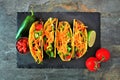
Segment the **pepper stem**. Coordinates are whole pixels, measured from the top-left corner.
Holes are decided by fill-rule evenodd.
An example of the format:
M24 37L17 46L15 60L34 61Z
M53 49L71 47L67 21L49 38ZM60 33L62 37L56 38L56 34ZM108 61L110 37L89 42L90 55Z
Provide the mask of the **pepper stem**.
M33 10L31 10L31 16L35 15L34 14Z

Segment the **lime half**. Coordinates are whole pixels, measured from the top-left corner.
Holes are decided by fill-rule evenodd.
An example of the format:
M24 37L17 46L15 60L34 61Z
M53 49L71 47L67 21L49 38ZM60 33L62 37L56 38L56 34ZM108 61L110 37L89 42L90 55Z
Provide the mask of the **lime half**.
M90 30L89 32L88 30L88 46L91 47L94 45L96 38L96 32L94 30Z

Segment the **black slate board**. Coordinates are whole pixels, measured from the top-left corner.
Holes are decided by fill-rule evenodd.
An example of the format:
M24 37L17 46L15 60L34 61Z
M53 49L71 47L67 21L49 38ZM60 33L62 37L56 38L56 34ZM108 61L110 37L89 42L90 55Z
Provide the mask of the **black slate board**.
M96 12L92 13L84 12L35 12L35 16L39 19L40 18L42 18L43 21L45 21L50 17L55 17L59 19L59 21L64 20L68 21L72 27L72 20L74 19L78 19L82 21L87 27L88 25L88 30L94 29L97 33L97 35L95 43L93 47L92 48L88 48L88 50L86 54L81 58L76 60L77 59L72 60L69 62L62 62L57 54L57 58L53 59L52 58L48 58L48 57L45 53L44 56L44 60L42 64L36 64L33 59L31 55L32 54L28 54L24 55L20 54L17 52L17 67L20 68L85 68L85 62L88 57L93 56L94 56L97 49L100 48L101 45L100 40L100 13ZM17 27L18 29L21 23L27 15L31 15L30 14L29 12L18 12L17 15Z

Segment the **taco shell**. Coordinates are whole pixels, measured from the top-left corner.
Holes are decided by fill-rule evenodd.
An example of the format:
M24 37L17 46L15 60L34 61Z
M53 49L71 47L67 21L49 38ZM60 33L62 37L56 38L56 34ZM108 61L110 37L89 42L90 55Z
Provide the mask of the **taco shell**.
M41 30L36 30L35 28L38 23L39 25L39 21L37 21L33 23L29 31L29 39L28 37L29 42L29 46L31 54L35 61L36 62L39 64L40 63L43 61L43 28L39 29ZM43 25L42 21L41 24Z

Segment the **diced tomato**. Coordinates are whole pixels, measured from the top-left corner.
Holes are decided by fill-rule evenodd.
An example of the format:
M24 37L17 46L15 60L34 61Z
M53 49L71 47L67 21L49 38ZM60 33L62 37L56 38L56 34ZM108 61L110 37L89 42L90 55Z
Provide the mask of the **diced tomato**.
M80 51L79 53L78 51L76 54L76 57L80 57L81 55Z
M22 48L19 48L18 50L21 54L22 52Z
M28 42L28 38L24 37L20 38L16 43L16 48L18 51L19 52L23 54L25 54L29 51Z
M71 57L71 55L68 55L64 58L67 60L69 60Z
M40 23L41 24L36 24L35 26L35 30L37 30L38 31L42 29L42 24Z
M27 47L27 43L24 43L23 41L22 45L23 47Z
M18 50L22 47L17 45L16 48L17 46Z
M19 42L18 40L17 45L17 46L21 46L22 45L20 40Z
M26 43L29 41L27 39L23 39L23 42Z
M44 45L44 50L47 50L48 44L46 42Z
M25 53L27 50L27 48L25 47L21 48L23 49L23 53Z

